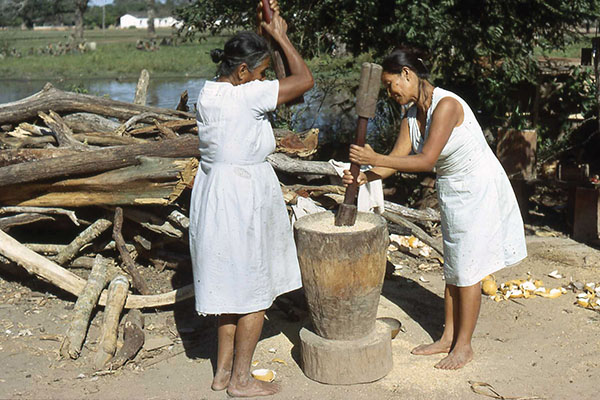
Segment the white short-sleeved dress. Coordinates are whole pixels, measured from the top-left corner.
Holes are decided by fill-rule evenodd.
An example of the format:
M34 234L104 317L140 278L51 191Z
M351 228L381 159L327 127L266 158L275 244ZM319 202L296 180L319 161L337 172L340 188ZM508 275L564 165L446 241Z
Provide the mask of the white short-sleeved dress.
M275 81L254 81L236 86L223 82L207 81L201 89L197 105L197 123L199 132L201 160L192 191L190 214L190 246L192 259L196 305L196 311L201 314L243 314L267 309L278 295L301 287L301 276L291 227L277 176L265 158L275 150L276 143L266 113L276 109L279 83Z
M469 106L456 94L436 87L433 92L432 104L428 110L424 136L419 129L416 116L417 111L415 106L408 110L407 116L413 151L417 153L421 152L428 135L433 113L440 100L445 97L452 97L461 104L464 114L464 122L458 127L454 128L436 163L436 187L440 205L442 230L444 247L444 272L446 283L458 286L470 286L477 283L485 276L524 259L527 254L524 233L524 226L516 198L505 171L485 140L482 130Z

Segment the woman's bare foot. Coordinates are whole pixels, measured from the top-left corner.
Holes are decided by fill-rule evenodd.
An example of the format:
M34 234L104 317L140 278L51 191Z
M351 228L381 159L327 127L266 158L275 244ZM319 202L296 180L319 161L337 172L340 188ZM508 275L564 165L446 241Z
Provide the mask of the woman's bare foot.
M229 384L231 376L231 370L217 370L213 379L211 387L212 391L219 391L223 390L227 388Z
M280 388L278 384L260 381L253 378L251 378L245 383L239 382L235 382L231 381L227 389L228 394L233 397L250 397L267 396L275 394L279 392Z
M430 355L442 353L448 353L451 348L451 341L446 342L446 341L439 340L430 344L424 344L417 347L411 350L411 354L416 355Z
M435 368L447 370L454 370L459 369L463 367L470 362L473 358L473 353L472 349L470 345L466 345L458 347L456 345L449 354L443 359L435 365Z

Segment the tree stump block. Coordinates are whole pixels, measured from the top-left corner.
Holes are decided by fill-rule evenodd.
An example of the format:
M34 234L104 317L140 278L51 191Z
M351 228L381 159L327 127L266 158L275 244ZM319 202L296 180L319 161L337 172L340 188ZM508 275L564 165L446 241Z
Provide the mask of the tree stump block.
M302 361L302 369L307 377L318 382L329 384L338 384L343 385L373 382L387 375L392 367L391 333L389 326L382 322L377 321L375 329L365 337L353 340L333 340L323 338L307 328L302 328L300 334Z

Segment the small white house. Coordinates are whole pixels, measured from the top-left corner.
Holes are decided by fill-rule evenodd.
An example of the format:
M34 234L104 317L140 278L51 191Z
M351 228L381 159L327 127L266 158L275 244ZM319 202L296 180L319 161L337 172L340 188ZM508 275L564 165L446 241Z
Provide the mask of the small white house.
M141 29L146 29L148 26L148 19L147 15L142 16L142 15L126 14L120 17L120 28L128 28L133 27ZM181 24L181 22L170 16L165 17L154 17L154 25L156 28L169 27L173 27L173 26L178 28Z

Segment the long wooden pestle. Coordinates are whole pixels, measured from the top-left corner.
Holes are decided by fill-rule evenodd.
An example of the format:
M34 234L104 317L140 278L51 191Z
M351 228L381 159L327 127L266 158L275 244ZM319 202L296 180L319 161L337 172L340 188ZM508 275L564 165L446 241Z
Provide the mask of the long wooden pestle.
M379 90L382 71L382 67L377 64L364 62L362 65L359 87L357 92L356 109L358 116L355 144L361 146L365 145L367 127L368 123L368 119L374 117ZM360 171L360 165L352 162L350 171L354 179L353 183L346 188L344 201L340 206L336 215L335 222L335 226L352 226L356 223L357 211L356 200L358 189L357 179Z

